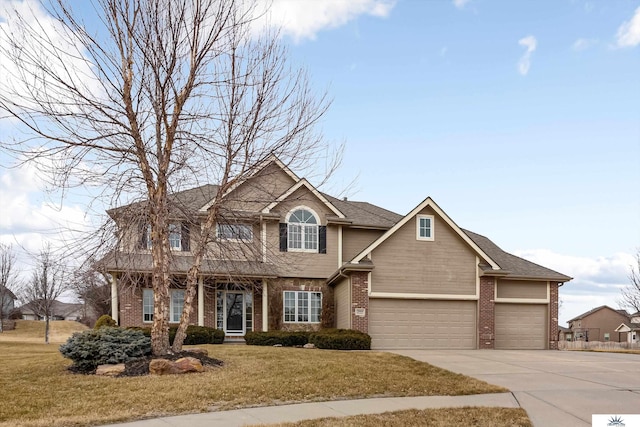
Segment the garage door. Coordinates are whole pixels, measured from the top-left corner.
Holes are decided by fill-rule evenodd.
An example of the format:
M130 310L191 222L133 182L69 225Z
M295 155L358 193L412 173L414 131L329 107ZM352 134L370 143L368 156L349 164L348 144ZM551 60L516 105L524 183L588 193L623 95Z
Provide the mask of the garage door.
M372 348L383 349L476 349L476 301L444 301L424 300L370 299L369 304L369 333L372 338Z
M547 305L519 304L495 304L495 349L547 349Z

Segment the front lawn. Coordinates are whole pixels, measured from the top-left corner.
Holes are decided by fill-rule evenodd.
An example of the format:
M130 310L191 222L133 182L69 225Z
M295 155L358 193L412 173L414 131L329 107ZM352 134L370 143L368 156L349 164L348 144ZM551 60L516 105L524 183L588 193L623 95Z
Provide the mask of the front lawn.
M180 376L111 378L72 374L66 369L71 363L61 356L55 343L49 345L7 341L5 337L0 343L0 382L3 386L3 403L0 407L0 426L85 426L172 414L217 410L238 407L378 396L456 395L501 392L505 389L398 355L374 352L348 352L311 349L260 347L237 345L198 346L208 349L210 356L226 361L224 367L211 369L204 373Z
M398 411L379 414L350 416L341 418L324 418L293 423L271 424L267 427L396 427L400 426L427 427L471 426L480 427L531 427L532 425L524 409L520 408L497 408L475 407L464 407L462 408L448 408Z

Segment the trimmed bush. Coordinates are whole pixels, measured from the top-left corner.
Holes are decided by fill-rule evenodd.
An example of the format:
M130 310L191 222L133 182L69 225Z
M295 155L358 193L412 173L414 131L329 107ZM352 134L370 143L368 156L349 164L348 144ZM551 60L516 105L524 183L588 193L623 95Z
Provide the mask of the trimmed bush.
M371 337L367 334L355 330L345 329L324 329L317 332L311 333L309 337L309 342L313 344L318 348L325 349L348 350L370 350L371 346Z
M151 342L149 337L145 336L143 332L124 328L102 327L95 330L89 330L74 334L60 347L60 351L64 357L71 359L74 363L74 368L81 372L89 373L95 370L98 365L123 363L133 359L151 354Z
M110 315L107 314L100 316L97 320L94 326L95 330L99 329L103 327L116 327L117 325L116 321L110 316Z
M245 335L245 341L247 345L268 346L281 345L287 347L302 346L308 343L310 332L302 331L289 332L287 331L269 331L265 332L247 332Z
M184 342L185 345L214 344L221 344L224 342L225 334L223 330L201 326L191 325L187 327L186 333L187 335ZM151 337L151 327L131 327L128 329L140 331L146 336ZM172 345L177 331L177 326L171 326L169 329L169 337L170 343Z

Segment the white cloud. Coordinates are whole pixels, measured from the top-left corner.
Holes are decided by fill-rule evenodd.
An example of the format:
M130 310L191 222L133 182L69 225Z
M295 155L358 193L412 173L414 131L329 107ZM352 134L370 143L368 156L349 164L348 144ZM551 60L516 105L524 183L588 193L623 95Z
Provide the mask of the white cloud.
M314 39L319 31L339 27L361 15L367 15L384 18L388 16L395 5L396 0L325 0L321 1L313 0L273 0L273 2L263 2L263 7L272 6L267 14L259 20L262 25L268 24L281 27L282 32L298 42L304 39Z
M518 63L518 70L521 75L527 75L531 65L531 57L532 53L536 50L537 46L537 41L535 37L531 35L523 38L518 41L519 45L523 46L527 49L520 59Z
M455 7L459 9L463 9L464 8L466 4L470 2L470 0L453 0L453 3Z
M594 39L578 38L572 45L572 49L576 51L583 51L589 48L598 42Z
M575 278L561 287L560 294L562 305L560 316L560 324L564 326L566 321L598 306L607 305L613 308L618 308L618 301L620 297L620 290L629 283L628 277L631 267L636 261L633 255L626 253L617 253L612 255L595 258L578 257L560 254L544 249L513 251L516 255L536 263L570 276Z
M640 7L638 7L630 21L624 22L618 29L616 37L617 47L634 47L640 44Z

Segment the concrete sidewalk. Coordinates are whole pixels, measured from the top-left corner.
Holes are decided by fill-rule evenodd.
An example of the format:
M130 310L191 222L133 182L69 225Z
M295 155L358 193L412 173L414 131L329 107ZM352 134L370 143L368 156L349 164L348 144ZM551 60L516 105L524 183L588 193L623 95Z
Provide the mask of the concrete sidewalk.
M251 425L289 422L328 417L341 417L364 414L373 414L410 409L420 409L473 406L518 408L519 404L511 393L488 394L461 396L432 396L380 398L304 403L288 405L250 408L234 410L184 415L145 420L119 424L112 424L104 427L230 427Z

